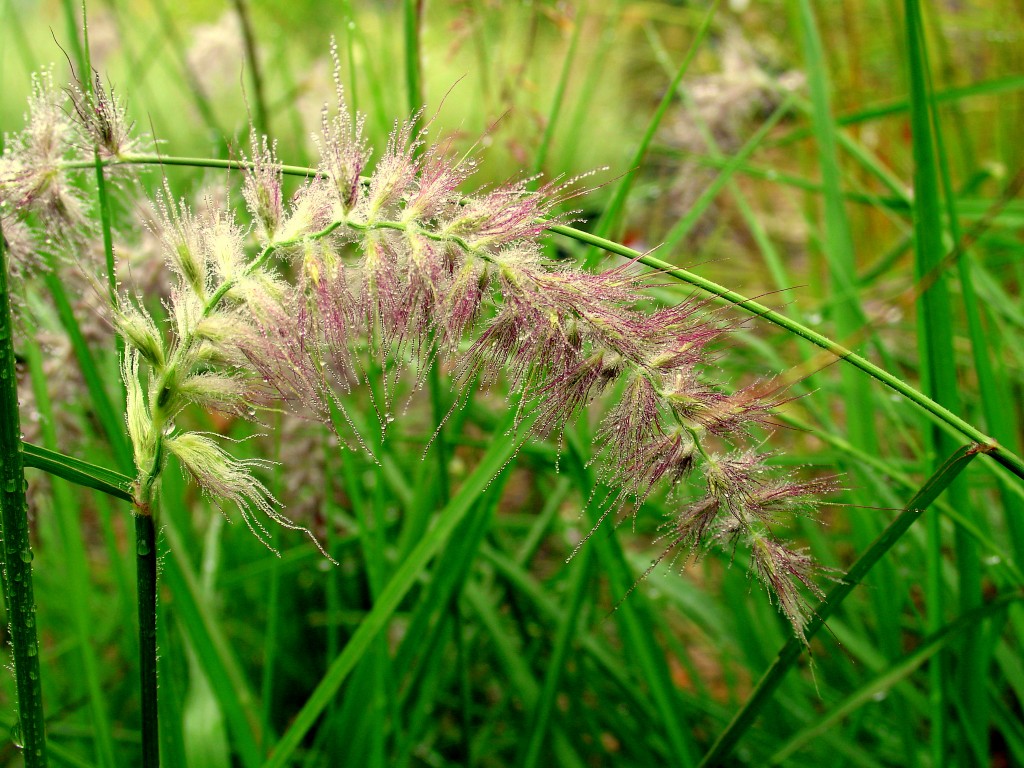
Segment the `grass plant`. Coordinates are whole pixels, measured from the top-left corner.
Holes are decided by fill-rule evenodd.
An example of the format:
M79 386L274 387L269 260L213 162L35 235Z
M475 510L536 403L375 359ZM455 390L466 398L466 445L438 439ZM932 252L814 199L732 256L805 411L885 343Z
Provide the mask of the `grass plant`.
M1024 668L1020 662L1024 484L1020 423L1023 347L1019 123L1024 82L1010 41L1024 33L1009 1L974 9L868 0L841 7L806 2L669 4L620 1L312 6L234 1L216 11L152 2L155 27L132 4L62 5L59 25L41 7L1 4L4 154L0 164L0 472L9 674L0 685L0 722L12 735L0 764L269 767L338 765L988 765L1024 763Z

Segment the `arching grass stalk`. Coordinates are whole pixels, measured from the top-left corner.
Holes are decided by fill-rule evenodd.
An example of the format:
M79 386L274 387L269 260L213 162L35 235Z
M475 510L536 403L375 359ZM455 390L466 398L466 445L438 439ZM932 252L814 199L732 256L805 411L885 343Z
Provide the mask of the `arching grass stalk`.
M693 286L757 317L762 318L827 351L892 389L924 410L939 423L986 447L986 453L1017 477L1024 479L1024 459L968 422L933 400L919 390L832 339L758 302L688 270L677 267L663 260L621 244L566 225L551 223L545 228L550 232L564 236L649 266L672 278ZM163 165L200 168L249 169L253 164L248 161L138 154L128 154L107 163L130 165ZM324 175L315 168L282 164L278 169L285 175L309 178ZM68 162L61 167L70 168L91 167L91 163Z
M44 722L31 562L33 558L28 526L13 337L9 290L7 253L0 230L0 504L2 515L4 593L13 655L17 694L18 724L26 768L41 768L47 764Z
M833 340L739 293L687 270L679 268L665 261L628 247L568 226L552 224L548 230L637 261L658 270L666 275L713 295L751 314L764 319L826 350L889 387L926 411L937 421L953 429L984 447L984 452L1019 478L1024 479L1024 460L1007 447L1002 445L965 420L950 411L901 379Z

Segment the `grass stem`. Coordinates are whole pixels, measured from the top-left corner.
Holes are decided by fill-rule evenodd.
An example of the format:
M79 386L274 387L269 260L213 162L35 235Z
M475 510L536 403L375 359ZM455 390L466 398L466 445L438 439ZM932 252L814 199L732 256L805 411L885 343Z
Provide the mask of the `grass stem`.
M13 654L20 733L26 768L41 768L47 764L47 757L32 572L31 564L33 556L29 535L23 459L21 449L19 409L8 278L7 252L0 231L0 515L2 519L4 593Z
M927 412L937 421L984 447L983 451L1018 478L1024 479L1024 459L968 422L898 377L811 328L767 307L756 301L688 270L677 267L663 260L610 240L564 225L552 224L547 227L549 232L567 237L649 266L668 276L692 286L752 315L762 318L831 353L889 387ZM250 165L243 161L138 154L120 158L110 164L163 165L233 169L244 169ZM286 175L312 177L319 173L314 168L285 165L281 171ZM67 162L65 168L82 167Z
M142 709L142 764L144 768L159 768L158 698L157 683L157 556L155 529L152 514L135 514L139 636L140 646L140 673Z

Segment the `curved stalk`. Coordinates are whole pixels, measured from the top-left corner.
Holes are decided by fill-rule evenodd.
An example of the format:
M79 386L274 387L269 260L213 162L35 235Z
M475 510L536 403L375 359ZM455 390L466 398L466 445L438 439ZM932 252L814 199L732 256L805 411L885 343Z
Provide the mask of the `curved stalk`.
M833 340L790 318L738 293L687 270L682 269L662 260L600 237L564 225L550 225L548 230L601 248L605 250L649 266L668 276L691 285L757 317L762 318L822 348L866 373L916 404L934 417L982 446L987 454L1018 477L1024 479L1024 460L986 434L899 378Z
M909 384L835 341L812 329L741 294L687 270L672 265L665 261L612 241L566 225L548 224L549 231L639 262L675 279L693 286L757 317L762 318L823 349L889 387L927 412L936 420L984 447L985 452L1017 477L1024 479L1024 460L1011 450ZM158 155L132 154L107 162L109 164L144 165L169 165L243 170L252 166L249 162L186 157L166 157ZM284 175L310 177L321 175L315 168L296 166L280 166ZM67 163L64 167L93 167L91 163Z

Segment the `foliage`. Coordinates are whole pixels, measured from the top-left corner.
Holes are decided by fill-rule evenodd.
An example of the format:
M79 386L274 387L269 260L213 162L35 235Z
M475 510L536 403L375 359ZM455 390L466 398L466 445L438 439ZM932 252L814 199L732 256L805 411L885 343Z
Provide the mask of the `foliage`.
M789 4L794 50L761 9L690 12L649 4L494 11L470 4L399 15L344 5L331 111L306 108L295 55L271 33L277 11L238 3L219 23L221 42L249 51L248 109L237 110L210 60L188 46L187 20L155 3L174 79L140 66L133 34L100 65L103 23L132 27L132 9L90 10L90 39L67 43L78 72L111 71L58 92L51 69L35 77L25 131L4 137L2 226L18 279L16 347L26 366L21 393L27 464L134 502L139 520L158 521L162 600L140 620L159 636L160 743L164 764L377 764L698 763L735 758L749 764L834 761L906 765L1024 757L1017 721L1017 556L1024 551L1014 398L1020 379L1019 317L1010 298L1021 275L999 267L1015 253L1013 181L982 171L982 157L1017 167L1019 151L960 108L978 102L1011 126L1016 102L985 100L990 91L1016 95L1021 85L992 54L984 82L956 90L930 81L929 50L954 74L959 54L938 44L955 15L938 13L925 31L913 1L893 16L906 34L913 140L897 130L908 103L861 108L869 88L833 61L838 25L798 0ZM112 765L135 759L136 677L128 673L133 595L125 564L156 561L146 535L126 548L126 508L54 481L30 489L48 740L54 760ZM561 179L602 163L630 172L591 192L502 170L517 164ZM463 35L449 56L471 55L472 75L443 100L449 63L433 54L451 30ZM910 307L900 291L922 294L921 385L916 384L915 334L895 316ZM799 300L776 313L742 295L806 283ZM25 71L35 70L31 18L9 17ZM807 512L837 494L836 471L845 487L825 537ZM405 71L382 69L397 24L406 24ZM78 677L55 676L60 634L70 631ZM156 701L143 670L143 742L153 745ZM256 539L225 529L209 506L238 509ZM749 593L750 578L764 582L792 629ZM785 342L798 336L844 359L829 372L826 360ZM665 244L657 260L604 238ZM552 81L549 112L531 111L531 89ZM393 124L421 94L439 110ZM737 310L763 316L789 333L770 337ZM591 120L618 100L637 107L613 121ZM980 392L980 407L955 401L956 381ZM816 635L825 621L857 666ZM809 647L816 670L784 678ZM895 403L863 373L890 387L921 410ZM661 562L687 567L683 576L650 576ZM188 111L207 132L159 116ZM736 306L679 291L678 279ZM910 525L930 505L927 540ZM189 185L188 167L208 169L201 189ZM837 581L826 598L817 559ZM316 547L263 522L307 532ZM127 113L148 114L150 141ZM465 145L484 128L485 153ZM83 375L47 377L47 364ZM945 547L956 527L956 569ZM906 508L887 528L883 508ZM594 246L616 255L597 267ZM935 500L950 481L952 506ZM799 175L818 163L822 182ZM913 200L901 180L917 173ZM914 247L916 274L901 255Z

